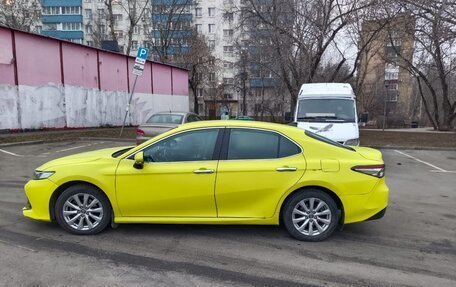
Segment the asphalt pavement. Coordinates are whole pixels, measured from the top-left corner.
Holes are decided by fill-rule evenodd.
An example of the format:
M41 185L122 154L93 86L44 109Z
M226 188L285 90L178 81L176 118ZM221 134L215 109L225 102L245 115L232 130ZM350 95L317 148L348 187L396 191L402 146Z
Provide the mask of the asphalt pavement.
M32 221L23 217L21 211L26 200L23 187L35 168L48 160L78 152L108 147L129 145L124 142L100 141L74 141L31 145L0 147L0 286L259 286L456 286L456 151L382 150L387 167L387 182L390 188L390 203L384 219L349 225L324 242L314 243L300 242L290 237L282 227L270 226L155 225L123 225L94 236L76 236L66 233L55 224Z

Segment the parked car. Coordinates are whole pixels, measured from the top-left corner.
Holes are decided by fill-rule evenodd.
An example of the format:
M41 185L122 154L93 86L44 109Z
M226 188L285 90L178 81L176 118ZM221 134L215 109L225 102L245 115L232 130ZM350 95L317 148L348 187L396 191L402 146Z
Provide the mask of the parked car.
M319 241L331 235L339 225L381 218L388 204L388 188L385 182L385 166L380 152L372 148L346 146L313 133L292 126L250 121L228 121L205 121L186 124L164 133L136 147L126 147L112 148L78 154L57 159L44 164L36 169L34 178L25 185L25 192L30 204L22 210L25 216L36 220L55 221L64 229L75 234L95 234L106 228L111 222L118 223L249 224L278 225L281 221L292 236L300 240Z
M239 120L250 121L254 121L255 119L249 116L241 115L239 116L238 116L232 119L235 120Z
M193 122L202 120L199 116L193 113L187 112L161 112L153 115L143 124L138 127L136 131L136 141L138 145L160 134L170 130L184 123Z

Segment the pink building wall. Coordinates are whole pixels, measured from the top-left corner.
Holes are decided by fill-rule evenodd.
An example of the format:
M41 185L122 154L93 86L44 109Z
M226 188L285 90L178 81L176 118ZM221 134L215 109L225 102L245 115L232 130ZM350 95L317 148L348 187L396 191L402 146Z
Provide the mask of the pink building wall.
M10 84L15 85L15 65L13 65L14 58L13 54L12 39L12 32L6 29L0 29L0 43L2 43L0 46L0 84Z
M68 85L83 86L89 88L99 88L98 79L97 54L97 50L95 50L64 42L62 45L63 71L64 79L64 83Z
M134 58L115 53L47 37L0 27L0 129L33 129L59 127L77 127L107 125L119 125L120 114L124 111L135 77L132 73ZM152 113L162 110L188 110L188 74L186 70L159 63L147 61L143 75L138 78L133 103L137 103L131 110L135 113L129 119L129 123L136 124L142 122Z

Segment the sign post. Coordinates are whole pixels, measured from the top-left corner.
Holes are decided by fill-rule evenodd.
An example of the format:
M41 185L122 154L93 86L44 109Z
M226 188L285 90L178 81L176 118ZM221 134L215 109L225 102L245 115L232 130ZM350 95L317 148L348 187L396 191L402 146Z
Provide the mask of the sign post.
M127 105L125 115L120 133L119 137L123 136L122 135L126 120L128 116L130 108L130 106L133 94L135 89L138 76L142 76L146 61L148 56L149 50L148 48L143 48L139 47L138 50L133 69L132 73L135 75L135 79L132 88Z

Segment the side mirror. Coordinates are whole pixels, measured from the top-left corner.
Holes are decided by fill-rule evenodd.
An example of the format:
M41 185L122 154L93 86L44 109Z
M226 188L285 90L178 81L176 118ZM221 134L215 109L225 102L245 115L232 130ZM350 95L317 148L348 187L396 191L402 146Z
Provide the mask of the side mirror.
M137 169L143 169L144 163L144 155L143 151L139 151L141 152L136 153L134 157L134 159L135 163L134 163L133 167Z

